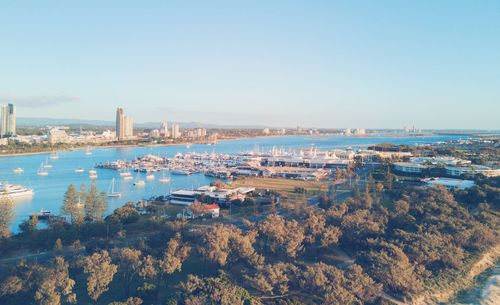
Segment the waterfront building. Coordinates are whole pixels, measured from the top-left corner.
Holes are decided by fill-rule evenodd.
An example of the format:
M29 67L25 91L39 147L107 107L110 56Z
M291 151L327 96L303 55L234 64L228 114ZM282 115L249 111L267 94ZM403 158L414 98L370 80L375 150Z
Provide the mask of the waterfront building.
M125 118L123 108L118 107L116 113L116 136L118 140L124 140L125 138Z
M351 128L346 128L344 132L344 135L347 136L353 135L352 134Z
M150 132L150 137L153 138L159 138L160 136L160 130L156 129L152 129Z
M129 138L133 137L133 119L129 116L125 116L124 121L125 119L125 138Z
M10 136L14 136L16 133L16 108L13 104L10 104L2 106L1 117L1 128L0 132L2 137Z
M169 128L168 127L168 123L165 121L164 120L161 124L161 128L160 131L162 135L166 138L169 138L170 136Z
M198 138L202 138L206 137L207 133L207 130L204 128L197 128L196 131L196 137Z
M50 144L64 143L68 143L70 142L70 138L66 132L63 128L55 127L51 127L48 131L47 139Z
M366 130L363 128L359 128L354 130L354 135L360 136L365 135L366 135Z
M123 108L119 107L116 112L116 138L121 141L129 138L133 137L133 121L131 117L129 116L125 116Z
M269 135L270 133L270 129L268 128L264 128L262 132L264 135Z
M177 123L173 123L172 126L172 138L175 139L179 138L181 135L179 125Z

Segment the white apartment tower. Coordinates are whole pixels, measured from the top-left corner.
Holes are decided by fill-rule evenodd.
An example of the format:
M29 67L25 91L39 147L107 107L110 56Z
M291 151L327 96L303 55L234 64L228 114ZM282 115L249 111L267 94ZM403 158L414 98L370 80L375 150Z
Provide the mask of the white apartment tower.
M181 136L180 131L179 125L175 123L173 123L172 126L172 138L176 139L180 137Z
M118 140L123 140L125 137L125 118L123 108L117 108L116 113L116 136Z
M169 138L170 136L169 128L168 127L168 123L165 121L164 120L161 124L161 127L160 132L165 138Z
M124 120L125 122L125 138L129 138L133 137L133 119L129 116L125 116Z
M2 106L1 115L1 128L0 132L2 137L8 136L12 136L16 134L16 108L13 104L10 104Z
M131 117L130 116L126 116L125 117L123 108L118 107L116 113L116 136L118 140L124 140L133 136L133 121Z

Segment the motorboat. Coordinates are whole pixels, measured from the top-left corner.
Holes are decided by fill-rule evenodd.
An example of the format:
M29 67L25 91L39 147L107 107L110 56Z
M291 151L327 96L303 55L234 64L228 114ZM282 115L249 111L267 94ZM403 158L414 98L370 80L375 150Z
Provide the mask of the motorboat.
M86 171L82 168L77 168L73 171L76 173L83 173Z
M32 219L36 217L39 220L48 220L53 216L51 212L52 211L45 210L42 208L38 213L30 215L30 219Z
M34 193L33 189L27 188L23 186L19 185L9 184L8 183L2 184L0 182L0 198L5 197L16 198L21 197L32 196Z
M145 181L140 179L139 180L139 176L137 174L136 179L134 183L134 185L140 187L145 185Z
M97 171L95 170L89 170L89 175L97 175Z
M176 169L171 171L171 174L178 175L191 175L192 173L193 172L187 169Z
M13 169L13 172L17 174L20 174L24 172L24 169L20 167L16 167L18 168Z

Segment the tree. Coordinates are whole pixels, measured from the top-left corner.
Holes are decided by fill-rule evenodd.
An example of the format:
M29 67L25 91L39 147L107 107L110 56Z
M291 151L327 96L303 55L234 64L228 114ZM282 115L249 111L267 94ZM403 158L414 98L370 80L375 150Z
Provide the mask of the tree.
M38 223L38 217L35 215L33 215L33 216L26 220L22 222L19 226L20 231L31 236L36 232Z
M298 252L303 249L303 241L305 237L304 232L304 228L295 220L286 221L281 217L277 215L269 215L264 221L259 224L258 229L259 235L263 240L264 247L270 252L277 254L282 253L291 258L296 257Z
M88 274L87 281L87 290L88 294L92 300L96 301L102 294L108 290L108 286L111 282L116 272L117 272L118 266L112 263L109 254L106 250L103 250L98 252L93 253L91 256L87 256L83 258L83 269L85 274Z
M76 282L69 277L68 265L62 257L56 257L55 260L54 267L46 270L43 274L41 281L39 281L38 286L35 292L35 300L42 305L59 305L63 302L68 303L76 303L76 294L74 294L72 290Z
M12 199L8 196L0 194L0 238L6 238L10 236L10 226L14 218L14 208Z
M142 252L138 250L131 248L125 247L127 248L116 248L112 250L112 255L118 265L118 268L122 276L124 291L125 289L125 296L128 297L130 296L130 286L133 280L139 271L142 263L141 258Z
M53 247L53 250L54 254L58 255L62 254L63 250L63 246L62 242L60 238L58 238L55 243Z
M160 262L160 267L161 271L165 274L171 274L177 271L181 271L182 264L188 257L191 250L191 247L187 245L182 242L180 233L177 233L174 238L170 239L167 245L167 249L166 249Z
M85 218L92 222L97 221L102 221L105 213L108 207L107 200L107 195L103 192L99 192L94 182L91 186L90 190L86 193L85 198Z
M70 184L64 196L63 205L61 209L61 214L66 215L70 217L70 223L82 223L83 219L82 211L79 204L79 195L74 185Z

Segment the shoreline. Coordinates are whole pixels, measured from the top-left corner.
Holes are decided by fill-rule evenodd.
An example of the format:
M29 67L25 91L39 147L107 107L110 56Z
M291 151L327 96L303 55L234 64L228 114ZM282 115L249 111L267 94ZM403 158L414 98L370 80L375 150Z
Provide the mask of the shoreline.
M476 277L485 272L496 265L500 259L500 243L499 243L481 254L471 265L467 272L466 272L459 278L455 281L442 284L435 288L423 293L423 294L412 299L408 304L415 305L421 305L438 304L448 302L460 292L469 288L473 285Z
M124 144L96 145L81 146L70 148L63 148L31 152L0 153L0 158L9 157L25 156L50 154L55 153L69 151L74 151L90 149L92 150L97 149L122 148L151 147L161 147L192 144L203 144L205 143L188 142L152 144L143 143L135 144ZM260 135L252 136L230 137L221 139L217 141L227 141L243 139L250 139L273 138L281 137L300 136L308 137L309 136L343 136L338 134L324 133L326 134L314 135L296 135L292 134L278 135ZM387 135L386 138L401 138L405 137L424 138L437 135L437 134L428 134L424 135L413 136L395 135ZM368 134L367 135L357 136L355 135L347 137L366 138L378 138L377 134ZM320 139L314 139L320 141Z

